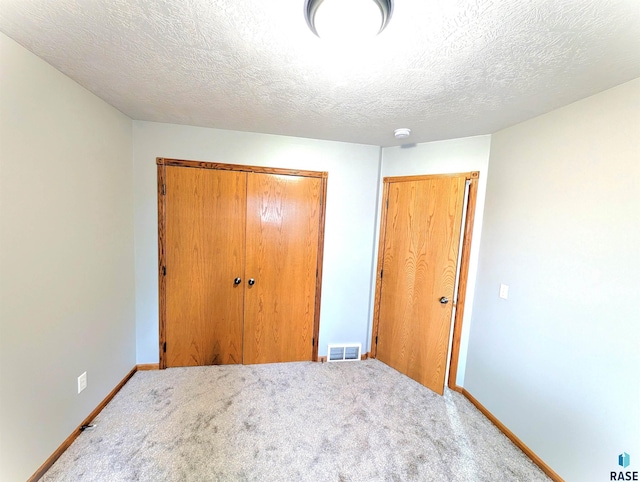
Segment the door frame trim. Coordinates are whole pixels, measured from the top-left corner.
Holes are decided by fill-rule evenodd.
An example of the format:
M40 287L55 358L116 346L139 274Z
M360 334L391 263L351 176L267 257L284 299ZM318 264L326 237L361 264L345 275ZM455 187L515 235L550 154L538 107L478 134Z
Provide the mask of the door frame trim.
M314 310L312 361L318 361L319 335L321 296L326 210L326 200L328 172L241 165L202 161L184 160L156 157L157 173L158 233L158 278L159 300L159 369L166 369L166 360L164 348L166 341L166 279L163 270L165 263L166 221L165 190L166 170L167 166L203 169L224 170L317 178L321 179L321 191L317 259L317 267L316 288Z
M384 243L386 238L387 212L389 193L390 183L424 180L442 177L463 177L470 182L469 189L462 243L462 250L459 268L459 280L456 295L455 311L453 332L449 357L449 374L447 382L448 388L455 389L458 369L459 355L468 279L469 264L478 188L479 171L463 173L409 176L387 177L383 178L383 193L382 202L383 210L381 216L376 279L371 347L370 353L372 358L377 358L377 347L376 340L379 328L379 312L381 297L381 274L384 257Z

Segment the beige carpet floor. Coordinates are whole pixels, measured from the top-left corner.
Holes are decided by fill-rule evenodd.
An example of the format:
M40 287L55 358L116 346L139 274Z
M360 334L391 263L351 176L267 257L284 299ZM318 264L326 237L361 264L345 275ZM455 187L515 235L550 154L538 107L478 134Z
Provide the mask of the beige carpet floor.
M345 363L294 363L244 366L240 365L182 368L136 373L95 420L96 428L83 433L43 477L44 481L463 481L544 481L549 480L527 457L461 395L448 391L441 397L377 360Z

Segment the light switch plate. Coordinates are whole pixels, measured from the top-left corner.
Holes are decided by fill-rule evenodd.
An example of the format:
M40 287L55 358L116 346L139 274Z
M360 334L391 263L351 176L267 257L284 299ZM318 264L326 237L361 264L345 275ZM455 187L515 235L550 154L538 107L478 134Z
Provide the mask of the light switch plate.
M78 394L82 392L87 386L87 373L85 372L78 377Z
M504 284L500 284L499 297L503 299L508 299L509 291L509 286Z

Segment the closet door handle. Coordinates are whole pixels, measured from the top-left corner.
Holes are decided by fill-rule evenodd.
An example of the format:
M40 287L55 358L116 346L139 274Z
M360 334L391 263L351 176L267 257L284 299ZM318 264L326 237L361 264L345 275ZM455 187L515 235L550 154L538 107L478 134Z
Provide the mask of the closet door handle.
M248 284L251 286L253 286L255 283L255 279L252 278L248 280Z
M239 285L241 282L241 278L237 277L234 280L234 285Z
M448 298L443 296L443 297L440 298L439 302L442 304L446 304L450 301L449 300Z

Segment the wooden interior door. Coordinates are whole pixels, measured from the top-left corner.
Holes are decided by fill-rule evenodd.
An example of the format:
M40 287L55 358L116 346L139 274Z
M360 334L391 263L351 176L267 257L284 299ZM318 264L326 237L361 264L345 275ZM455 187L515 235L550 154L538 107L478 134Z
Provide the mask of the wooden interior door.
M464 175L446 176L423 176L412 178L385 178L387 210L383 225L384 239L381 243L382 255L382 270L379 274L380 292L379 296L376 358L439 393L443 395L451 323L466 179Z
M242 363L243 284L234 284L235 278L244 278L246 190L246 172L166 166L165 178L165 219L166 313L165 317L166 349L166 367Z
M320 178L259 173L249 173L247 187L247 214L246 241L247 245L244 338L244 364L312 360L313 340L316 293L318 245L320 224L322 182Z

